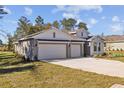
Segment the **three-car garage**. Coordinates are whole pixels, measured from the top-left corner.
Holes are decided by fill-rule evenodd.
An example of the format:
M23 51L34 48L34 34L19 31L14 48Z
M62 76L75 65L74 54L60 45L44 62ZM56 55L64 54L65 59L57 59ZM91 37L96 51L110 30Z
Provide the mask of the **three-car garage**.
M56 42L52 43L48 42L50 43L46 42L39 42L38 45L38 59L59 59L63 58L61 59L66 58L73 58L82 57L83 55L83 43L82 42L80 43L71 43L65 42L67 43L63 42L65 43L60 42L62 43L59 42L55 43Z

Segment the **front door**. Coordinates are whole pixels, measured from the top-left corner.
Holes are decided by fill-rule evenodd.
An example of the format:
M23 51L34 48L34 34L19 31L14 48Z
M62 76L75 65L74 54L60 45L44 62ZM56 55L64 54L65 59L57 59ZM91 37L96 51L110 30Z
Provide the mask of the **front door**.
M84 55L85 57L90 56L90 49L89 42L86 42L84 45Z

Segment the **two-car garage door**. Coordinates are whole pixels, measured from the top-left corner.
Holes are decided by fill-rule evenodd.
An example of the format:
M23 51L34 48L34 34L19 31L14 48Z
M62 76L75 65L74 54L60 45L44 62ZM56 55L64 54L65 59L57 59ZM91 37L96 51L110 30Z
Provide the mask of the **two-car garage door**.
M58 44L60 43L56 44L51 44L53 43L49 44L45 43L40 43L38 46L38 59L53 59L66 58L70 58L81 57L81 50L82 52L81 48L81 44L71 44L69 48L69 46L66 45L68 44L60 44L62 43Z
M51 59L62 58L66 58L67 54L66 56L66 44L39 44L38 49L38 59Z

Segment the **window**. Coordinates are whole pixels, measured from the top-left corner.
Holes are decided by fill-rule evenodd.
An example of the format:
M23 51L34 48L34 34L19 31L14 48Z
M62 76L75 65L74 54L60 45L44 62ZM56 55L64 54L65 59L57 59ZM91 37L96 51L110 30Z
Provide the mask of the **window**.
M81 32L81 36L83 36L83 32Z
M104 43L104 47L106 47L106 43Z
M101 51L101 43L99 43L98 51Z
M34 45L37 46L37 43Z
M95 41L94 46L94 51L97 51L97 45Z
M54 31L53 33L53 38L57 37L56 36L56 33Z

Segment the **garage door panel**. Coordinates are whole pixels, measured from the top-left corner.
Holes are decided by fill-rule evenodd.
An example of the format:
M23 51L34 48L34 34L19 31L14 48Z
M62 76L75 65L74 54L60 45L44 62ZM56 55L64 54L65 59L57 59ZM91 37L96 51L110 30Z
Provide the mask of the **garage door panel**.
M38 50L38 58L41 59L49 59L62 58L66 58L66 44L40 44Z
M72 59L74 57L81 57L81 46L78 44L73 45L72 43L71 48L71 55Z

